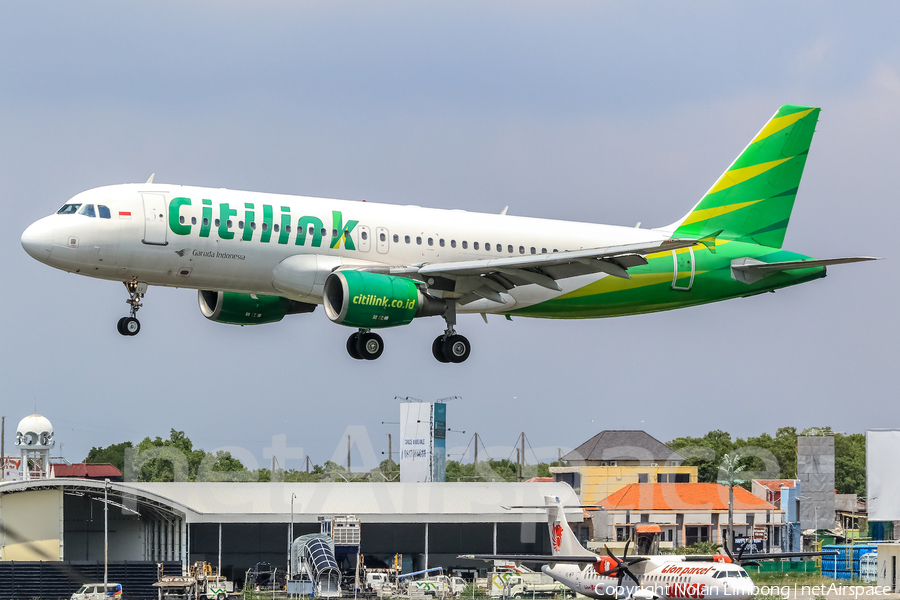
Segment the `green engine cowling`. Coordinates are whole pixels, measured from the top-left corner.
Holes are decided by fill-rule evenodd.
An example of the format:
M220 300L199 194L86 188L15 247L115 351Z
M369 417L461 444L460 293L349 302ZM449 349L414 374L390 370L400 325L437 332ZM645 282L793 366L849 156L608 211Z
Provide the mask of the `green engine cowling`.
M332 272L325 281L323 298L326 314L331 321L347 326L365 329L392 327L409 324L415 317L442 315L447 307L444 301L423 293L412 279L375 273L351 270Z
M304 303L277 296L260 295L229 292L200 290L198 296L199 303L202 314L207 318L215 322L239 325L250 325L272 323L281 321L285 315L312 312L317 305Z

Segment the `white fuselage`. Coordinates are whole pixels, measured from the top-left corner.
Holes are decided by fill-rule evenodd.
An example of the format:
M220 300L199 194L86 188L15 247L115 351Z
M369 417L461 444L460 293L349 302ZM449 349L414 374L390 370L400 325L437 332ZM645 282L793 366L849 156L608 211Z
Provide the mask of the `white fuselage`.
M22 244L31 256L56 268L93 277L119 281L138 280L153 285L283 296L303 302L322 303L320 286L306 292L276 287L276 270L287 257L299 255L319 256L326 271L342 264L396 266L490 259L658 241L670 237L664 232L645 229L437 209L160 184L125 184L91 189L70 199L70 205L93 206L94 216L82 214L54 214L36 222L22 235ZM461 312L501 312L542 302L606 277L601 273L558 280L562 292L535 285L519 286L503 294L504 304L482 299L459 307Z
M685 561L679 557L649 556L646 561L628 567L638 579L637 583L625 576L620 584L616 577L598 575L593 564L583 567L572 564L558 564L542 567L543 572L580 594L594 598L650 598L691 599L716 598L739 600L751 599L754 594L754 585L744 569L730 563Z

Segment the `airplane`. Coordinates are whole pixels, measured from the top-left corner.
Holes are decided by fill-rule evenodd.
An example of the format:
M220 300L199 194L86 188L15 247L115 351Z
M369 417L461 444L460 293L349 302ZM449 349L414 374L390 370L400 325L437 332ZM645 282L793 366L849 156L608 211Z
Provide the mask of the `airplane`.
M588 597L606 600L617 599L651 600L680 599L727 598L731 600L748 600L755 595L755 586L742 565L758 565L757 560L818 556L837 552L800 552L755 554L751 560L741 558L746 542L736 558L727 545L723 545L726 554L708 555L627 555L630 539L626 544L622 557L617 557L606 547L606 556L599 555L584 548L573 533L565 515L565 509L557 496L544 496L545 506L512 506L505 509L545 509L548 513L548 524L552 555L502 554L475 554L459 555L459 559L543 564L541 571L576 592ZM568 508L597 509L594 505Z
M820 109L784 104L691 210L669 226L650 229L554 220L480 213L154 183L111 185L76 194L55 213L31 224L20 237L24 251L39 261L68 272L125 283L131 312L116 323L120 335L135 336L142 328L136 316L149 285L197 289L201 314L214 322L241 325L276 323L287 315L312 312L320 303L331 321L357 330L347 339L346 350L353 359L378 359L385 342L374 330L405 325L422 316L442 316L447 327L432 343L432 355L442 363L462 363L471 353L470 341L456 332L457 314L473 313L542 318L599 318L663 311L763 293L825 277L827 266L875 259L863 256L819 260L781 249Z

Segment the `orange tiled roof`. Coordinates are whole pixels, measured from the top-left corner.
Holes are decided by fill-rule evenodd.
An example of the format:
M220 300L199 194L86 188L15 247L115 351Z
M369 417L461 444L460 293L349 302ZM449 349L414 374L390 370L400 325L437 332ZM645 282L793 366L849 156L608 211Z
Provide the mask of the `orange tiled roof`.
M796 481L789 479L778 479L774 480L753 480L757 483L765 487L771 491L780 491L782 487L795 487Z
M688 511L695 510L728 510L729 487L713 483L655 483L637 484L628 484L598 503L602 507L609 510L619 509ZM742 511L751 510L776 510L775 506L755 496L743 488L735 485L734 490L734 509Z

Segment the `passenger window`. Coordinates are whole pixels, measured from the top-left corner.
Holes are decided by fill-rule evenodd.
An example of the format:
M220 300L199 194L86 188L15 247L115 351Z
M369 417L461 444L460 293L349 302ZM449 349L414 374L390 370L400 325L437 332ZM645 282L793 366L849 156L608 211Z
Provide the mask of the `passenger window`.
M537 254L536 253L536 249L535 247L531 247L530 249L530 253L533 255Z
M185 219L184 216L180 216L179 219L180 224L184 224L185 223Z
M467 241L462 241L462 247L463 249L467 249L468 245Z
M218 228L220 225L220 219L216 218L214 222L214 226Z
M327 235L327 230L323 227L322 229L321 227L320 233L323 237Z
M368 235L366 231L362 231L360 235L362 240L367 240L368 236Z
M410 236L406 235L405 238L405 243L408 244L410 243Z
M512 245L508 245L508 253L511 254L513 253L513 247Z
M238 226L239 229L243 230L244 226L244 221L239 221Z
M335 238L338 236L338 231L335 229L333 229L332 232L332 237Z
M456 248L456 242L455 240L451 240L450 244L451 246L451 248Z
M274 224L273 227L273 231L276 233L278 233L280 229L280 228L279 224Z
M112 218L111 217L110 211L108 207L103 205L98 205L98 210L100 218L108 219Z
M546 254L547 253L547 249L546 248L542 248L541 251L542 254Z
M233 225L233 223L230 219L226 221L226 227L230 229Z
M474 242L473 245L473 249L475 250L479 250L479 244L478 242Z
M440 247L444 247L445 246L445 242L443 238L442 237L439 241L439 245Z
M486 251L490 251L491 249L491 244L489 243L485 243L485 249ZM477 250L477 245L476 248Z
M291 225L285 225L285 230L287 233L291 233L292 228Z
M393 236L393 240L395 243L399 243L399 236L398 234L394 234Z
M202 223L203 226L207 226L209 225L209 221L208 218L204 217Z
M433 242L433 238L429 237L427 241L429 246L433 246L434 244Z
M497 250L498 252L502 252L502 246L501 244L497 244ZM512 248L510 245L510 252Z
M251 230L255 231L256 230L256 226L255 222L251 222L250 225Z
M262 231L267 231L268 229L268 224L265 222L263 222L261 228L262 226Z
M416 240L417 245L421 245L422 244L422 240L421 236L418 236L417 235Z
M519 249L519 253L521 254L525 254L525 250L523 246L520 246Z
M557 253L559 252L558 249L553 249L553 253Z
M192 225L196 225L197 224L196 217L191 217L191 223Z

